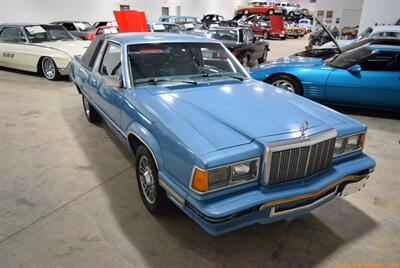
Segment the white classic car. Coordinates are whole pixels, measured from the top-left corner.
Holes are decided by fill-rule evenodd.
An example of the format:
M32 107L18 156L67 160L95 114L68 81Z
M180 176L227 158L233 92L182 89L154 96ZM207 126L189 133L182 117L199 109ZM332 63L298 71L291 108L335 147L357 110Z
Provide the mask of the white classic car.
M54 25L36 24L38 25L22 24L15 25L9 24L0 24L0 66L33 72L36 72L43 75L50 80L56 80L69 74L69 69L73 56L83 54L91 41L76 40L63 26Z

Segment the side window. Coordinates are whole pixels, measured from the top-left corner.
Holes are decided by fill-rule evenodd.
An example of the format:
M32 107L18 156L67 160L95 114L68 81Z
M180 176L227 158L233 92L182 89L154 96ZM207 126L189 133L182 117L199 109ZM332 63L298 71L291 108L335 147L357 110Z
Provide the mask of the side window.
M400 64L399 53L386 52L382 52L370 58L366 61L361 64L362 70L371 71L399 71L400 69Z
M111 43L110 42L107 46L106 50L103 57L99 72L103 75L106 76L118 77L121 73L121 60L120 62L121 54L121 49L119 45Z
M4 28L1 33L0 38L0 42L7 43L24 43L26 40L22 32L21 28L13 27L9 27L11 28Z
M77 31L77 29L73 23L63 23L62 25L69 31Z
M245 40L249 42L252 42L254 37L253 33L252 32L248 30L244 30Z

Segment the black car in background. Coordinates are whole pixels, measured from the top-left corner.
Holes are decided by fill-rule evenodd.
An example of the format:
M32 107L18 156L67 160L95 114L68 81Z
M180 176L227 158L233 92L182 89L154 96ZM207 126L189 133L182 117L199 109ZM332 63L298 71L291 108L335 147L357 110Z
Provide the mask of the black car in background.
M218 23L225 20L223 16L216 14L207 14L200 20L209 27L210 25L215 24L220 24Z
M247 28L243 27L215 27L207 31L204 35L206 37L216 39L220 41L233 53L243 66L248 67L253 65L257 62L258 63L262 63L266 61L269 48L269 44L266 40L261 40L253 34L251 30Z
M95 32L95 29L90 23L82 21L55 21L57 22L53 22L50 24L60 25L64 26L72 35L80 39L84 40L88 40L88 36L92 33Z

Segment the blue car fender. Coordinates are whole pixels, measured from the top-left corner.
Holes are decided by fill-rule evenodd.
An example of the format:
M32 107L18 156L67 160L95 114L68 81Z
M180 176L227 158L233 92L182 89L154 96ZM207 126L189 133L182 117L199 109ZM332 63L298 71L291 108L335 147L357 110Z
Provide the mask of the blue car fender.
M152 155L156 163L157 168L160 170L162 167L163 163L161 149L159 144L151 132L138 122L133 122L129 127L127 133L128 138L130 136L128 135L133 135L141 141L148 148Z

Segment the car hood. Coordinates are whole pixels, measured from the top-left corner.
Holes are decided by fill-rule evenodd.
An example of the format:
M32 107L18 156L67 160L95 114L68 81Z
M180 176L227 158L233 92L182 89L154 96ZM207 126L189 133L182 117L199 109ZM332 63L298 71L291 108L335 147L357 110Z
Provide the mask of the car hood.
M204 137L208 139L218 150L224 148L251 142L254 138L298 132L302 122L307 121L310 129L325 124L332 125L344 123L324 107L304 98L256 80L250 79L242 82L226 82L222 84L201 86L199 85L188 88L173 89L173 87L167 88L159 88L151 91L154 96L186 121Z
M289 57L280 58L275 60L269 61L265 63L253 68L252 71L280 66L306 67L310 67L321 66L323 63L323 59L319 58L308 57L294 56L287 56Z
M47 42L43 42L39 44L35 44L35 45L43 47L51 48L56 49L62 51L66 53L70 56L72 57L76 55L83 55L86 50L89 46L90 45L90 41L78 40L74 40L72 41L63 41Z

